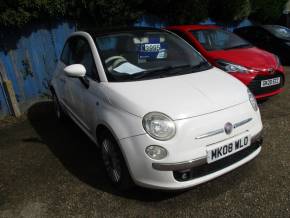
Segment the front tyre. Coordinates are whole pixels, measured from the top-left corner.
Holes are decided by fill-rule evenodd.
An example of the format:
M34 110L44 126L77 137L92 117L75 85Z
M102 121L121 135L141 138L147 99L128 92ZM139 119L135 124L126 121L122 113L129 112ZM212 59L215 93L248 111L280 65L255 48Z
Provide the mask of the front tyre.
M124 159L121 151L120 150L118 145L111 134L106 132L102 136L100 141L101 145L101 152L103 163L107 173L108 177L113 185L117 187L120 190L126 190L132 187L133 186L133 182L130 175Z

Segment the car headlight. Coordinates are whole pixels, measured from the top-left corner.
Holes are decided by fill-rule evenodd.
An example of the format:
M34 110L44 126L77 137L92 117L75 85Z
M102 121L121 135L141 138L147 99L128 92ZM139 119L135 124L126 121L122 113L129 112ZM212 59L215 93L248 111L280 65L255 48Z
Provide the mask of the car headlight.
M216 62L220 68L226 72L234 73L235 72L243 73L247 73L251 71L251 70L245 67L235 64L222 60L217 60Z
M258 105L255 97L249 89L248 88L248 92L249 100L254 110L254 111L258 111Z
M147 114L143 117L143 122L142 120L143 127L145 130L152 138L163 141L169 140L175 136L176 130L175 124L173 120L165 114L157 112L152 112Z

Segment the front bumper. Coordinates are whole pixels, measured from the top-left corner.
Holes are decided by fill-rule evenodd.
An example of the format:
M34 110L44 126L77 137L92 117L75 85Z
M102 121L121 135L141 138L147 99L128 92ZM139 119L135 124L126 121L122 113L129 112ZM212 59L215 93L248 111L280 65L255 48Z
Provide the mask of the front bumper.
M161 142L153 139L146 134L120 140L119 142L132 178L137 185L155 189L172 190L176 190L189 188L211 180L228 172L246 163L254 158L260 153L262 140L258 140L259 134L262 130L262 124L259 112L254 112L249 102L241 105L228 109L203 116L182 120L176 122L177 130L177 135L171 140L165 142ZM226 164L221 167L214 167L214 171L206 167L212 166L205 161L207 154L206 148L210 145L226 144L243 136L250 133L252 145L258 142L258 146L250 152L240 158L236 158L234 162ZM202 138L198 137L210 130L215 130L221 127L227 122L238 123L251 117L251 121L235 129L230 137L224 133ZM167 149L168 155L165 159L158 161L150 159L145 153L145 148L150 145L157 145L162 146ZM184 173L191 174L181 181L178 177L178 173ZM197 168L205 173L198 175L193 175ZM235 155L233 153L229 158Z
M205 165L209 166L211 164L207 164L207 156L188 161L184 162L174 163L152 163L152 168L156 170L163 171L172 171L178 173L178 172L183 173L193 170L195 171L198 167L205 166ZM246 153L256 150L262 145L263 140L262 135L262 131L255 136L251 138L251 144L248 149L243 150L235 154L241 158L242 158L248 155L247 154L243 155L240 155L241 152L246 150L249 152L243 152ZM233 159L232 156L227 157ZM222 161L228 158L225 158L220 161ZM232 163L237 162L236 160Z
M173 171L174 178L179 182L183 182L199 178L227 168L228 167L244 159L259 149L261 149L262 144L263 140L261 134L258 134L258 135L252 138L251 145L248 147L230 156L224 158L215 162L210 164L204 163L204 164L180 171Z
M283 89L285 82L285 77L284 75L280 73L277 73L273 75L261 76L259 75L255 77L248 86L248 87L256 97L257 99L261 99L276 95L276 94L280 94L283 90ZM276 78L279 77L281 82L280 83L280 84L268 87L262 88L261 87L261 81L270 79L275 78Z
M152 189L165 190L181 190L190 188L196 186L214 179L227 173L249 162L255 158L261 151L262 140L258 140L246 149L211 164L203 163L201 166L200 163L196 162L198 166L194 166L188 165L182 170L176 168L176 164L172 164L172 171L162 171L153 169L152 165L154 161L149 162L139 159L139 161L135 161L133 168L129 167L130 173L136 185ZM181 166L178 163L177 166Z
M271 74L265 71L262 71L258 73L240 74L242 73L232 73L232 75L241 81L246 85L248 86L248 87L255 96L256 98L261 100L281 93L284 91L285 77L284 69L282 66L277 69L276 70L274 74ZM261 81L270 79L280 77L281 84L280 82L280 84L268 87L261 87Z

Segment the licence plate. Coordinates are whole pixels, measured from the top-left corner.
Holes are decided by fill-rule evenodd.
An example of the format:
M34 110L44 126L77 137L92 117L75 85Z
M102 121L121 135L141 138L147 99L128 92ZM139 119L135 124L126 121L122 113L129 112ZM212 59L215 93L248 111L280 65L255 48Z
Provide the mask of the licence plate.
M264 87L268 87L273 86L279 84L280 84L280 77L275 78L266 80L262 80L261 82L261 86L262 88Z
M251 142L250 141L250 136L245 136L241 138L231 142L218 146L213 147L215 148L209 148L207 151L207 162L210 163L217 161L231 155L244 149L249 146L250 146Z

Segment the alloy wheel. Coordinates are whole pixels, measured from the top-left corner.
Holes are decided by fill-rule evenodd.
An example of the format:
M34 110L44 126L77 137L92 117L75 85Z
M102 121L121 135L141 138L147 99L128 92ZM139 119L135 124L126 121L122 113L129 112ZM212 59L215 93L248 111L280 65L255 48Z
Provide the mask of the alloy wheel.
M108 139L104 139L102 143L102 156L103 160L107 173L109 177L113 183L119 183L121 180L122 172L121 165L121 161L119 155L114 146L112 142Z

